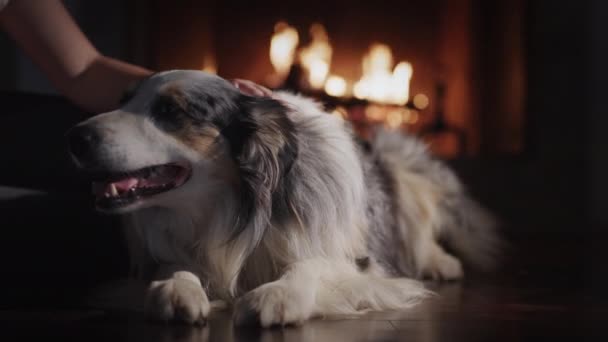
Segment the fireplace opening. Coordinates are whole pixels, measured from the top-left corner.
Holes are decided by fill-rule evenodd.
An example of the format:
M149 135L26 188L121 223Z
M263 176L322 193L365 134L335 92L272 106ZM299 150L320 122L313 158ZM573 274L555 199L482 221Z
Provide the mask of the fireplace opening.
M314 97L323 103L329 112L352 122L358 133L367 138L376 125L419 136L425 140L436 155L449 159L472 158L487 155L518 155L525 151L525 93L523 0L503 1L491 8L493 15L491 22L474 0L416 0L377 2L337 1L330 2L314 0L306 2L267 0L250 4L233 1L180 1L168 6L162 1L133 1L134 11L146 8L139 16L142 22L134 32L135 38L145 45L146 64L155 69L190 68L216 73L225 78L246 78L274 89L286 89ZM498 21L504 28L492 31Z

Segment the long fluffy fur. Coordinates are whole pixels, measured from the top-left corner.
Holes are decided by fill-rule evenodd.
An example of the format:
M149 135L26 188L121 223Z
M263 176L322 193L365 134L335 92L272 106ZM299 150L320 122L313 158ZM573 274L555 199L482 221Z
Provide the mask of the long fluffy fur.
M176 201L134 211L125 217L136 274L147 279L166 279L154 283L150 291L155 299L150 310L167 319L174 316L183 301L174 298L194 298L193 289L184 271L201 281L198 285L209 298L235 303L235 319L240 325L254 317L263 325L297 323L312 317L339 314L357 314L365 311L408 308L431 294L416 279L427 277L438 279L457 279L464 276L460 259L475 267L486 270L492 265L498 241L495 225L490 215L468 195L455 174L442 162L433 158L422 143L412 137L380 130L370 144L360 144L345 121L323 111L322 107L310 99L287 93L277 93L274 99L245 97L216 79L189 80L186 72L175 77L197 82L212 83L216 96L227 105L214 127L219 133L214 146L214 158L193 160L197 175L179 191L189 201ZM189 307L182 319L193 322L206 314L207 306ZM234 179L217 177L218 173L235 174Z
M392 181L399 208L396 214L399 225L398 233L406 248L403 249L404 255L401 259L401 271L406 275L418 277L422 276L443 277L436 270L428 269L433 261L431 252L440 241L468 263L474 269L488 271L494 268L498 260L501 247L495 218L469 195L454 172L441 161L432 157L425 144L413 137L394 132L380 131L375 136L373 147L375 157L384 164ZM402 268L404 260L407 268Z

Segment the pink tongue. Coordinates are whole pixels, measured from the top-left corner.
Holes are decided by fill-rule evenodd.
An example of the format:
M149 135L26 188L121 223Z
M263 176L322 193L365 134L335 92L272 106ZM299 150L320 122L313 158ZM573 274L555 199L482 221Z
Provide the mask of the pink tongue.
M119 194L127 192L132 188L138 188L162 186L177 179L176 183L183 180L185 173L181 172L175 168L165 167L163 168L159 168L152 174L145 178L136 178L134 177L126 178L113 182L101 183L101 182L93 184L93 192L99 197L105 196L107 194L112 194L112 186L114 186Z

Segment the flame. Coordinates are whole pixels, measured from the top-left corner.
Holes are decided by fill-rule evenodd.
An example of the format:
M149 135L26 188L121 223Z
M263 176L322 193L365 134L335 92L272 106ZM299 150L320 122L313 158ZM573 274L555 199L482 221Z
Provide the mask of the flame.
M407 62L400 62L395 68L393 72L392 85L392 97L391 102L398 104L404 105L408 102L409 96L410 81L412 77L413 71L411 64Z
M388 127L395 129L401 126L401 125L404 121L403 115L401 111L397 110L392 110L387 113L386 119L386 123Z
M341 97L345 95L347 90L347 84L344 78L337 76L333 75L327 78L325 85L325 92L329 95L336 97Z
M318 89L322 89L329 71L332 54L332 49L330 45L327 33L325 29L321 24L316 23L311 26L310 31L312 38L311 44L301 49L299 56L301 64L308 73L308 81L311 87Z
M418 121L418 115L403 108L398 111L389 112L381 105L385 104L402 106L408 103L410 96L410 83L413 73L413 69L410 63L403 61L396 64L390 47L384 44L372 44L362 60L362 77L354 83L339 76L330 74L333 49L330 44L328 35L323 25L316 23L310 26L311 43L297 51L299 43L299 36L297 30L284 22L280 22L275 25L275 32L271 39L270 56L275 72L270 82L280 85L282 79L288 75L297 55L298 61L305 73L309 87L320 90L331 96L342 97L353 95L357 98L367 100L375 103L368 106L365 111L366 117L372 121L384 121L389 127L398 128L405 124L412 124ZM418 94L413 99L414 106L418 109L424 109L429 105L429 99L423 94ZM335 115L341 115L339 111L335 111Z
M281 77L287 76L293 63L295 56L295 51L299 42L299 37L296 29L283 22L280 22L275 25L275 34L271 37L270 56L271 62L277 74Z
M363 59L363 77L357 82L356 82L353 89L355 97L362 99L366 99L378 102L402 105L406 104L409 98L409 85L413 71L411 64L406 62L400 62L391 73L393 62L392 52L388 46L383 44L373 44Z

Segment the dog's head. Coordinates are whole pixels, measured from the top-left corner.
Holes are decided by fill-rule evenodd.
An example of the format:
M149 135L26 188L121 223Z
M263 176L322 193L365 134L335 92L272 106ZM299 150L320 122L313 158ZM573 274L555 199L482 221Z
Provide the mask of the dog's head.
M118 110L98 115L72 128L68 133L69 147L72 158L79 168L95 177L93 188L97 208L107 212L126 212L149 206L177 206L199 201L201 197L218 195L211 190L219 184L235 189L240 201L239 212L241 225L252 219L268 219L273 194L281 178L293 164L297 153L294 125L287 115L287 108L271 98L246 96L224 79L197 71L176 70L156 74L142 81L136 89L126 97L123 106Z

